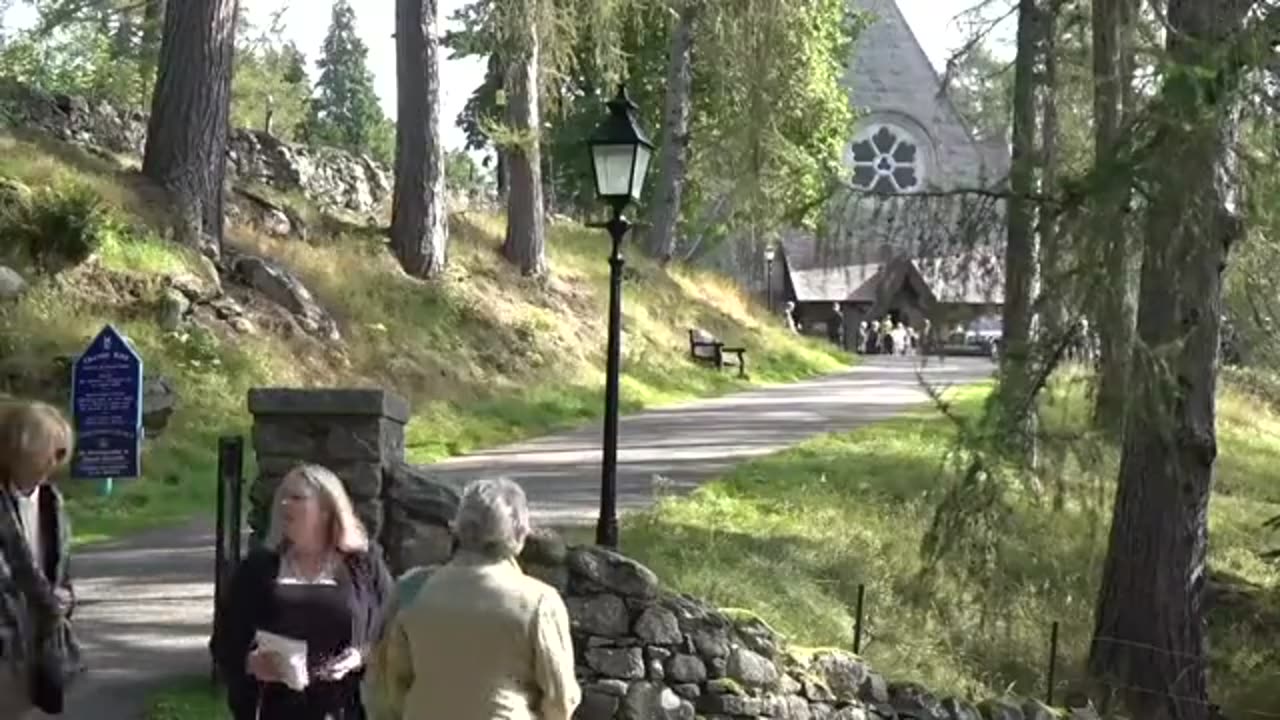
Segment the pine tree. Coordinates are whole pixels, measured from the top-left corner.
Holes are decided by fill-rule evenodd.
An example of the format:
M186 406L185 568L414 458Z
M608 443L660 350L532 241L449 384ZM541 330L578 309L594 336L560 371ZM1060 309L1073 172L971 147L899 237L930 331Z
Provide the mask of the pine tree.
M321 71L311 109L310 125L307 134L310 141L361 153L371 153L380 127L388 123L381 110L373 84L373 77L367 65L368 48L356 34L354 12L348 0L337 0L333 7L331 24L324 43L319 64Z
M177 8L171 6L166 9L158 76L152 101L142 173L171 192L177 209L176 238L215 257L220 254L223 226L223 196L229 123L237 0L196 0Z
M398 89L398 115L392 232L392 248L406 272L422 278L438 274L444 269L447 231L444 157L440 128L440 93L438 27L438 3L434 0L397 0L396 29Z

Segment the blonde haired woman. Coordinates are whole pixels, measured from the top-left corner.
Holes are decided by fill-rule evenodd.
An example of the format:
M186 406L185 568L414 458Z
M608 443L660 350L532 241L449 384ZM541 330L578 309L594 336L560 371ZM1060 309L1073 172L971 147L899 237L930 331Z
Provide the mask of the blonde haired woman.
M48 482L53 474L68 461L73 433L61 412L45 403L11 404L0 410L0 720L11 720L26 717L33 706L52 714L61 714L65 681L80 669L78 649L68 621L75 601L68 572L70 531L61 494Z
M373 550L340 479L328 469L315 465L301 465L285 475L275 494L265 547L250 554L236 571L230 591L217 611L219 620L210 647L228 687L228 702L235 720L358 720L364 717L360 693L360 680L392 581L378 551ZM286 659L256 643L260 631L306 642L307 684L299 691L286 684Z
M456 518L457 551L449 563L431 574L413 600L392 619L377 669L379 689L386 694L373 705L381 718L424 720L569 720L582 697L575 677L569 620L565 604L555 589L523 573L516 560L529 533L529 517L524 490L509 480L476 480L465 489Z

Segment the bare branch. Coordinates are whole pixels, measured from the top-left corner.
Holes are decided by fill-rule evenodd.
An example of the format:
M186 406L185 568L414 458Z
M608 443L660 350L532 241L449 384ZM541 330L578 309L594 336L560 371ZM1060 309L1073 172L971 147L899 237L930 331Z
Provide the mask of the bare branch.
M948 90L960 63L970 54L983 44L987 37L1000 25L1005 21L1016 14L1018 6L1014 5L998 18L988 21L961 46L950 54L945 64L944 72L940 82L939 93L945 94ZM956 16L958 18L964 15L977 12L996 1L987 0L983 4L975 8L971 8Z

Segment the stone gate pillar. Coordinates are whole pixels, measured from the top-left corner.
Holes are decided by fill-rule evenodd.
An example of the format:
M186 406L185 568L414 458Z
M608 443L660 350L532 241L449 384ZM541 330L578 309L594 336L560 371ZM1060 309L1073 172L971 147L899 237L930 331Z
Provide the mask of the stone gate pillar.
M394 393L378 389L298 389L260 388L249 391L248 407L254 418L252 438L257 461L258 474L251 487L249 521L255 539L264 538L269 521L272 496L282 477L294 466L304 462L322 465L332 470L342 479L372 539L381 538L386 517L383 504L385 472L402 464L404 457L404 428L410 416L408 402Z

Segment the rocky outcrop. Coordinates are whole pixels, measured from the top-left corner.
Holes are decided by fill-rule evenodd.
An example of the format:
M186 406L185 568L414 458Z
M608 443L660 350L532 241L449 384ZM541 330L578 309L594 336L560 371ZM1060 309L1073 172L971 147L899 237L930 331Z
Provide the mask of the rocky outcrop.
M337 324L329 314L317 301L300 279L278 264L258 257L245 255L235 259L231 269L239 281L290 312L305 332L326 339L336 341L341 339Z
M241 129L232 132L228 152L228 169L236 182L261 184L283 192L297 192L323 207L369 217L389 201L392 188L388 169L365 156L358 156L330 148L313 147L289 144L263 132Z
M162 434L178 404L178 393L172 381L167 376L157 375L144 378L142 397L142 422L147 437L154 439Z
M389 169L371 159L334 149L294 145L259 131L235 128L229 137L228 158L229 180L235 184L262 184L280 192L300 194L326 210L353 213L362 219L377 215L389 200L392 188ZM83 146L100 154L106 152L141 157L144 150L148 117L141 112L119 108L104 102L47 92L9 80L0 80L0 119L14 126L42 132L60 140Z
M108 103L60 94L52 94L8 79L0 80L0 114L14 126L43 132L63 141L122 154L141 156L145 145L147 118L144 113L118 108Z
M228 205L228 218L240 222L246 222L261 229L266 234L276 238L289 237L306 240L309 236L309 227L300 214L286 204L276 202L254 191L237 186L234 190L234 196L242 201Z

